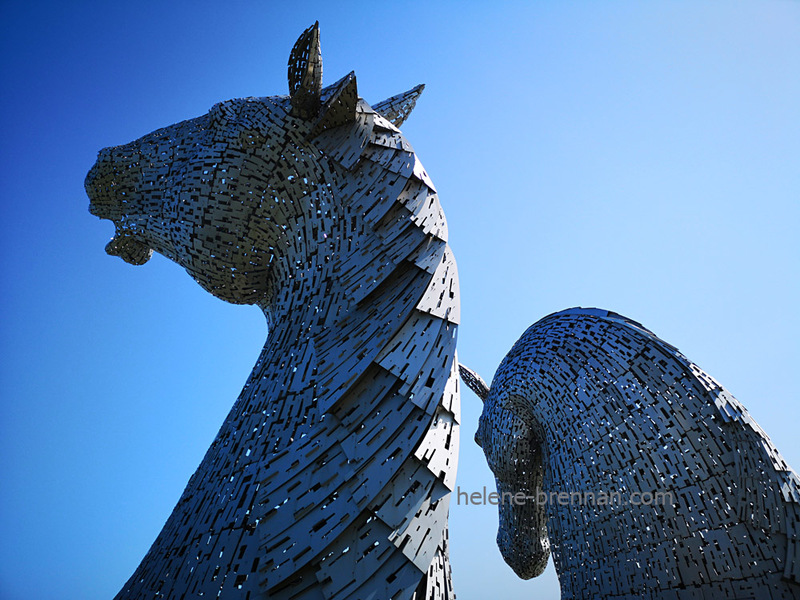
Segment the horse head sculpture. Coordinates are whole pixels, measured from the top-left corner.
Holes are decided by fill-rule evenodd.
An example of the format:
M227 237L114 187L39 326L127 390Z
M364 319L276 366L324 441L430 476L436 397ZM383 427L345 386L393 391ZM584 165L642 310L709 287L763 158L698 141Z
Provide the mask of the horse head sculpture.
M113 221L117 230L105 251L135 265L146 263L154 250L181 265L206 290L226 302L259 305L268 317L269 333L264 349L232 410L157 539L118 597L182 598L186 594L231 598L353 598L442 598L452 596L447 545L447 514L457 461L459 404L455 346L459 307L457 274L436 189L399 128L412 110L423 86L371 106L359 97L354 73L324 88L318 24L302 33L289 58L289 95L229 100L215 105L207 114L158 130L128 144L102 150L85 180L92 214Z
M496 394L489 396L489 389L476 374L461 366L462 377L483 400L492 403L486 406L474 439L483 450L496 482L500 522L497 538L497 544L505 561L521 579L529 579L540 575L546 567L551 553L547 533L547 508L535 501L542 489L544 470L544 429L525 411L523 398L505 390L502 399Z
M308 265L312 253L327 250L329 260L320 260L316 267L327 268L338 251L336 240L352 238L342 220L346 207L335 200L341 169L353 169L376 126L391 135L404 120L424 87L420 85L402 96L377 105L385 119L357 96L356 78L353 72L328 88L322 89L322 68L318 25L301 35L290 56L289 80L291 96L235 99L215 104L207 114L156 131L126 145L103 149L85 181L92 214L114 221L117 233L105 250L132 264L144 264L155 251L180 264L209 292L230 303L268 305L274 298L274 286Z
M609 311L594 309L571 309L546 317L529 328L503 359L489 388L472 372L464 379L485 401L476 436L498 483L500 526L497 541L504 559L520 577L530 578L543 572L551 546L563 598L800 598L800 484L797 476L746 410L731 394L674 348L636 322Z

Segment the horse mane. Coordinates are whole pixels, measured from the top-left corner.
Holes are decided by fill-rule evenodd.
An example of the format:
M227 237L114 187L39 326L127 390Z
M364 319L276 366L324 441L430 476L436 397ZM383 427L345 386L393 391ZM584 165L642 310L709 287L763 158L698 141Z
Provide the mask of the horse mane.
M392 122L359 100L359 117L344 136L340 130L317 141L337 162L341 176L333 193L354 229L351 252L343 258L335 283L326 286L325 293L338 294L339 304L327 322L309 341L315 360L314 410L322 419L306 437L270 458L270 475L262 482L259 503L269 508L260 518L262 548L269 557L287 557L284 562L269 558L262 586L274 590L287 580L286 563L298 568L297 554L312 556L329 547L324 572L339 579L359 570L348 550L355 539L389 539L423 573L435 566L439 572L431 576L429 595L435 587L450 588L445 532L447 501L440 502L454 487L458 415L455 336L459 308L455 264L447 243L446 222L434 187L410 145ZM293 493L299 456L324 470L336 465L324 478L327 484L315 492ZM290 525L285 506L294 494L298 505L325 507L330 513L324 521L311 511ZM367 516L344 521L333 507L349 496ZM364 578L342 582L343 589L371 584ZM435 525L421 536L413 531L422 521ZM398 502L420 507L408 513L397 508ZM377 450L372 457L363 457L363 449L373 445ZM301 531L304 547L296 548Z

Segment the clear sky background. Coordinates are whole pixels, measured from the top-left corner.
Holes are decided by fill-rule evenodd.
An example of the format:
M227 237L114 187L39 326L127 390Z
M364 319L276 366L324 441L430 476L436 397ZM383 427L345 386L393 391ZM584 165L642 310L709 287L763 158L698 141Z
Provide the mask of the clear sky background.
M162 526L243 385L266 336L266 324L257 308L227 305L203 291L179 267L158 256L140 268L103 253L114 226L89 215L82 181L100 148L127 142L162 126L202 114L218 101L234 97L285 94L287 55L302 29L320 20L325 79L329 83L355 69L362 97L373 103L423 82L428 86L404 129L439 190L460 272L463 316L458 357L488 379L524 328L549 313L576 305L611 309L641 322L712 374L743 402L790 462L800 468L799 325L800 265L800 3L787 1L338 3L330 2L1 2L0 7L1 296L0 532L0 599L89 600L111 598L135 568ZM452 506L451 517L452 565L458 598L559 598L552 564L542 577L523 583L503 563L494 541L497 519L494 507ZM480 450L471 442L481 405L469 392L463 394L462 444L458 485L470 492L494 485Z

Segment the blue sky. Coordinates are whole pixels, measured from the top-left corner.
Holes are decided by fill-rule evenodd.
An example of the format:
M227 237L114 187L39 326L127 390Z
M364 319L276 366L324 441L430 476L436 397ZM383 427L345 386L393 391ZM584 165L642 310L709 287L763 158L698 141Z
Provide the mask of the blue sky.
M301 30L320 20L325 78L328 83L355 69L361 95L373 103L423 82L428 86L404 129L438 188L459 269L463 302L458 356L488 379L524 328L549 313L572 306L600 306L638 320L707 370L744 403L793 466L800 465L798 370L800 281L800 5L796 2L735 2L341 3L303 2L278 4L237 1L178 3L2 3L0 111L2 303L0 380L2 384L0 521L5 541L0 550L0 599L109 599L129 576L160 529L248 376L267 333L258 309L223 304L202 290L179 267L158 256L138 269L103 253L114 227L89 215L82 181L100 148L130 141L157 128L204 113L218 100L285 93L287 54ZM552 566L541 578L522 583L502 562L494 543L497 518L492 507L454 506L451 511L452 558L456 591L461 600L491 597L498 589L506 599L559 597ZM477 398L464 393L459 485L468 491L494 485L479 449L471 443L480 408Z

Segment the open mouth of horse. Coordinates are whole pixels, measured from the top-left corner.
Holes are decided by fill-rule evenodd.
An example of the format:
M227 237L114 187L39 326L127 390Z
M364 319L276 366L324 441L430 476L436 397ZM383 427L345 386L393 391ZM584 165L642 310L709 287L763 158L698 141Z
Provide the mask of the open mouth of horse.
M126 262L133 265L140 265L144 264L151 258L153 251L147 244L136 238L134 233L117 225L114 237L108 242L105 248L106 253L112 256L117 256L121 258Z

